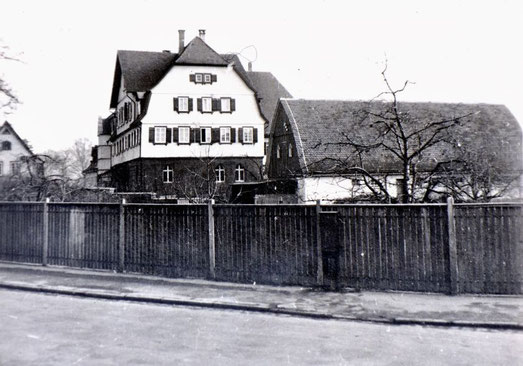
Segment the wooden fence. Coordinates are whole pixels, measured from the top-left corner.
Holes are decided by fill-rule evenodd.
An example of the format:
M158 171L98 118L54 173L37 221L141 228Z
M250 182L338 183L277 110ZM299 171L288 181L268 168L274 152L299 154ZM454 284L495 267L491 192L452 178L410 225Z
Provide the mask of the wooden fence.
M0 203L0 260L134 272L170 277L195 277L228 281L311 286L350 287L367 289L427 291L450 293L485 293L518 294L523 292L523 204L454 204L450 200L448 204L412 205L170 205L151 204Z

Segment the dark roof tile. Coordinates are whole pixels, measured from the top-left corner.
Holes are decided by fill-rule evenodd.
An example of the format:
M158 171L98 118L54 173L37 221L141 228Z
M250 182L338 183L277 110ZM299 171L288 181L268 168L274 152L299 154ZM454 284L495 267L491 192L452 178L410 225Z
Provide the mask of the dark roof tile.
M364 111L382 112L391 105L385 102L285 99L282 102L284 112L296 123L291 123L295 135L299 135L306 163L311 173L329 170L329 165L313 163L339 159L356 159L347 146L336 144L345 140L341 133L348 133L353 140L360 141L367 144L372 143L376 133L368 125L373 122L365 117ZM410 119L424 123L447 118L460 117L471 113L465 120L452 131L453 138L465 147L475 148L488 146L495 150L499 147L504 150L503 154L510 162L504 161L514 169L521 169L521 156L522 144L521 129L517 121L507 108L502 105L477 104L433 103L414 103L404 102L399 104L400 111L408 114ZM397 161L385 152L373 150L371 159L367 160L369 170L386 172L398 171ZM425 152L423 161L431 163L419 169L429 169L440 160L452 157L453 152L448 144L440 145Z
M269 72L251 72L253 71L247 73L248 76L254 88L257 92L257 95L260 100L260 104L261 110L265 118L271 123L277 106L278 100L281 98L292 98L292 96L279 81L275 78L273 74ZM267 123L266 130L267 134L270 130L270 125Z

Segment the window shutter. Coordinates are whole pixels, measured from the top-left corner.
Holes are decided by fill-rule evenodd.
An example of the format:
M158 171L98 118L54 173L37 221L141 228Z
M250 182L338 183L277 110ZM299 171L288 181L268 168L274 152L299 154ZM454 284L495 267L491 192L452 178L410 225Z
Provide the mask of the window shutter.
M192 98L188 98L188 110L189 112L193 111L193 100Z
M235 111L235 99L231 98L230 101L230 108L231 112Z
M196 129L190 128L189 133L189 137L190 143L194 143L195 141L195 136L198 132L199 135L199 129Z
M192 135L192 142L199 143L200 143L200 135L201 133L199 128L194 128L196 129L191 129Z
M176 98L173 98L173 107L174 111L178 111L178 98L174 97Z
M178 128L173 128L172 133L172 140L174 143L178 143Z
M212 111L219 111L220 109L220 100L218 99L213 98L212 101Z
M189 77L190 82L195 82L195 74L190 74Z
M236 128L231 128L231 143L232 143L236 142Z
M197 98L197 110L201 112L202 110L202 100L201 98Z
M149 130L149 141L150 143L154 143L154 127L150 127Z
M213 74L211 76L211 82L217 82L217 75Z
M172 140L171 141L172 135L172 129L170 128L166 128L166 142L167 144L171 142Z
M258 132L257 134L258 129L256 128L254 128L253 131L253 143L257 143L258 141Z
M220 142L220 129L218 128L212 128L211 137L211 143L215 143Z
M238 142L243 143L243 128L239 128L238 131Z

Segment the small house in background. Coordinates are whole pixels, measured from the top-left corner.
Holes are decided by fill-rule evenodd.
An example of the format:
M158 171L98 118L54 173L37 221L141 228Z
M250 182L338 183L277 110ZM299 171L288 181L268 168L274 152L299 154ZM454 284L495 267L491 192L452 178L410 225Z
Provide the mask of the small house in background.
M295 191L272 192L270 198L259 196L258 202L289 200L289 194L294 195L294 202L309 203L318 200L334 202L350 202L372 200L372 185L378 183L383 185L391 195L390 199L397 201L401 194L402 164L391 152L380 148L356 150L357 141L369 146L377 142L370 124L376 122L368 116L378 116L388 103L377 101L369 102L357 101L282 99L278 105L271 128L267 170L269 183L279 182L280 186L293 187L292 183L283 186L281 182L294 182ZM448 139L424 151L412 168L421 182L434 185L419 200L438 201L438 193L455 195L458 200L469 201L470 190L482 190L491 189L492 195L501 198L521 198L522 146L521 129L517 121L505 106L481 104L421 103L399 103L401 111L421 126L424 122L467 116L457 125L448 130ZM363 169L378 180L364 180ZM452 183L462 191L453 190Z
M3 125L0 126L0 179L16 175L21 173L24 167L23 163L34 155L27 143L19 136L9 122L5 121Z
M291 96L272 74L244 69L237 54L219 54L206 43L204 30L186 45L184 30L179 30L179 50L171 52L118 51L117 55L110 106L115 111L107 118L98 122L98 145L93 150L91 166L84 173L97 177L97 185L116 188L117 192L138 193L154 193L156 197L184 202L195 202L213 199L220 201L229 201L233 185L262 180L269 126L278 98Z

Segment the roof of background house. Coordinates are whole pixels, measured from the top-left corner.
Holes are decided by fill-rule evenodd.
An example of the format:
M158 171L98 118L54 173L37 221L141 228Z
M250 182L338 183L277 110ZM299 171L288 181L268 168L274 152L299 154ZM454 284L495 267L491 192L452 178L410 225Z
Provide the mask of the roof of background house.
M5 121L3 125L1 126L0 127L0 135L4 133L6 130L8 131L17 138L25 149L29 152L32 157L34 154L31 149L28 145L25 140L20 137L16 132L12 126L8 121Z
M368 127L376 121L375 117L368 118L368 111L380 115L391 103L376 101L305 100L300 99L282 99L281 107L288 117L294 135L299 137L298 148L302 147L298 155L302 160L301 164L307 166L309 174L325 172L333 168L333 161L343 159L350 161L357 158L346 145L336 143L347 141L342 133L346 133L354 141L359 141L366 144L372 143L375 136L375 130ZM507 164L514 169L521 170L522 146L521 128L515 118L505 106L485 104L425 103L401 102L399 106L400 112L408 115L411 120L419 121L419 125L443 119L457 118L468 115L452 132L452 137L465 147L491 147L494 151L498 150L512 153L502 157L513 159ZM400 162L384 151L374 150L367 160L367 169L377 172L394 172L401 168ZM441 144L427 150L424 154L423 162L417 167L421 170L433 168L440 160L452 157L453 152L449 144Z
M257 92L262 113L269 123L269 124L266 124L266 134L270 133L270 122L271 124L277 105L279 98L292 98L292 96L279 81L275 78L273 74L269 72L257 72L249 71L247 74L252 83L254 88Z

